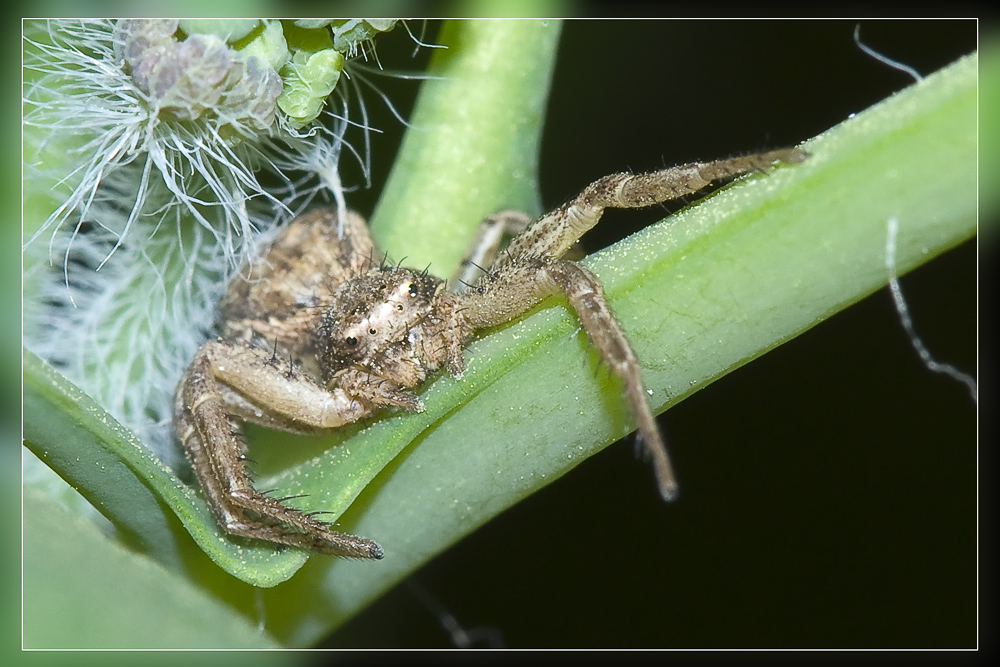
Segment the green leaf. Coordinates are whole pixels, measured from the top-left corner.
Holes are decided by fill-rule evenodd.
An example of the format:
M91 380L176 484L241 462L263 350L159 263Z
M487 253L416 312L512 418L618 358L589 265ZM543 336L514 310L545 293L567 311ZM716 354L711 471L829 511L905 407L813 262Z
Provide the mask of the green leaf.
M192 584L190 580L149 558L133 552L106 538L94 524L65 509L42 492L27 488L23 497L23 544L25 563L23 582L23 647L28 648L228 648L239 647L274 648L278 645L251 621Z

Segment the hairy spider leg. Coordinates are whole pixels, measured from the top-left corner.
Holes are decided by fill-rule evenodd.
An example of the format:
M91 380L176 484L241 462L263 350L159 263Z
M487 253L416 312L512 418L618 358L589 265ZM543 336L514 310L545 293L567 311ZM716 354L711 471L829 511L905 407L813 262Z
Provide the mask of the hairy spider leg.
M597 224L606 208L644 208L697 192L715 181L769 168L779 163L800 163L809 156L799 149L786 149L704 163L692 163L645 174L614 174L595 181L572 201L540 219L515 238L473 289L457 295L459 310L470 327L476 329L491 327L511 320L553 293L563 293L604 361L622 381L635 416L641 440L652 461L661 497L669 500L677 495L677 483L664 442L647 399L638 361L625 335L606 302L601 284L593 274L574 262L559 259L583 234Z
M735 157L704 163L691 163L643 174L618 173L601 178L587 187L574 200L537 220L520 236L514 239L499 257L492 270L515 258L537 256L561 257L585 233L599 222L605 208L625 209L649 207L695 193L716 181L733 178L753 171L765 171L780 163L797 164L802 162L810 155L801 149L783 149L762 153Z
M384 551L375 541L330 529L326 523L260 493L253 488L244 463L245 447L230 416L269 427L298 433L337 426L359 419L367 414L367 410L344 395L327 393L325 389L300 377L292 381L284 370L269 364L270 353L263 349L248 347L228 347L216 341L204 345L190 366L178 392L175 419L178 434L217 521L230 534L272 541L322 553L355 558L381 559ZM281 405L294 405L295 413L279 411ZM259 405L279 406L277 410L265 411ZM303 400L303 393L313 393L312 400ZM308 406L311 410L304 413L301 406Z

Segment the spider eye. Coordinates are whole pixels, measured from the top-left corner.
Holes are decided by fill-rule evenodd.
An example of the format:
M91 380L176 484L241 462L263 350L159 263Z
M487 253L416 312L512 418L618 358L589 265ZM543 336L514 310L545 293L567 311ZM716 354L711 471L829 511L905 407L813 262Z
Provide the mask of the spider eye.
M357 337L350 336L345 339L345 341L347 345L352 347L357 345L358 341Z
M398 304L396 307L397 311L403 312L402 311L404 310L404 306L402 304Z
M410 296L415 296L418 294L418 290L417 286L413 283L410 283L408 290Z
M374 328L370 328L367 332L371 335L375 335L377 334L377 330Z

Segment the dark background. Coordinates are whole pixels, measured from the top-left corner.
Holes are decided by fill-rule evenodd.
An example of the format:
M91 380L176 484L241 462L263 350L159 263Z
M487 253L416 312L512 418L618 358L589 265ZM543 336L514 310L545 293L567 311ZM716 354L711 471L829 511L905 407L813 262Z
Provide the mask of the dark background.
M631 440L617 443L446 551L327 639L330 647L448 647L454 643L438 621L438 604L470 631L486 628L507 647L970 647L993 642L991 631L977 635L978 584L991 591L992 571L978 573L977 556L991 564L992 534L984 535L985 557L977 551L977 501L992 507L993 489L977 489L977 467L993 469L993 452L978 452L977 408L964 386L924 369L904 334L887 289L882 290L771 353L712 384L660 417L683 490L680 500L665 505L654 491L648 467L635 459ZM864 55L853 42L854 21L572 21L564 26L541 154L543 204L552 209L599 176L795 144L829 128L911 83L911 78ZM977 367L977 262L990 285L993 252L971 241L933 261L901 280L918 331L936 359L975 374ZM978 27L974 21L862 21L864 43L926 75L977 48ZM374 124L387 132L375 139L375 180L372 190L351 195L352 206L369 215L403 128L369 99ZM663 216L656 211L610 212L584 243L594 251ZM413 44L399 28L378 46L385 67L420 68L425 56L409 59ZM628 556L593 552L587 534L606 530L633 547ZM384 88L405 116L416 86L386 80ZM983 600L984 628L992 628L992 600ZM425 39L432 40L438 25L429 23Z

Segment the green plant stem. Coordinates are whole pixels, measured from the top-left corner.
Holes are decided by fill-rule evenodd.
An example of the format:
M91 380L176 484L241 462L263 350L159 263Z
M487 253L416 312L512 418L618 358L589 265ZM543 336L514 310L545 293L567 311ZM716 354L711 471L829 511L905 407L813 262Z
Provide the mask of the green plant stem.
M408 266L430 267L435 274L447 277L458 264L473 230L486 216L506 208L541 214L538 187L538 161L544 115L560 30L558 21L450 21L445 24L437 41L448 48L435 51L428 73L432 78L424 83L408 130L370 224L374 239L393 257L405 257Z

